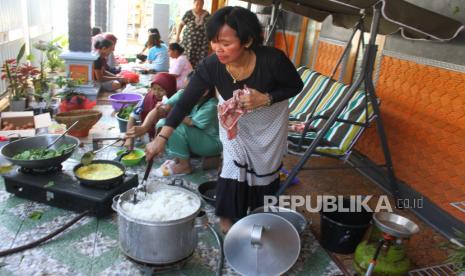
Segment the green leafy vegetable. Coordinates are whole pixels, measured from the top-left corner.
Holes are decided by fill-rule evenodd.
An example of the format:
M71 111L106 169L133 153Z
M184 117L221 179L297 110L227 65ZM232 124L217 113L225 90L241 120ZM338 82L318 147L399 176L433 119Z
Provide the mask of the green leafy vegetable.
M46 188L48 188L54 186L55 182L54 184L54 181L49 181L48 183L43 186Z
M30 215L29 213L29 218L33 220L37 220L41 219L41 218L43 214L43 212L41 211L36 211L32 212Z
M127 120L134 109L135 107L134 105L131 105L121 108L117 116L122 119L123 119Z
M13 156L13 159L20 160L38 160L47 159L63 155L64 154L74 147L74 144L63 144L55 150L56 149L48 149L44 148L32 149L26 150L20 153Z

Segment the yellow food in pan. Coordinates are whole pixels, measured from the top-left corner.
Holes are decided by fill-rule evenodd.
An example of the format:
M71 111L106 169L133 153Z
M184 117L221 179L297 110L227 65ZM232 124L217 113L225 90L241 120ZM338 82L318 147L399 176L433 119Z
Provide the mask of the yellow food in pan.
M117 177L123 174L123 171L118 167L114 165L110 164L106 164L102 163L103 164L92 164L78 168L76 171L76 176L83 179L90 180L105 180Z

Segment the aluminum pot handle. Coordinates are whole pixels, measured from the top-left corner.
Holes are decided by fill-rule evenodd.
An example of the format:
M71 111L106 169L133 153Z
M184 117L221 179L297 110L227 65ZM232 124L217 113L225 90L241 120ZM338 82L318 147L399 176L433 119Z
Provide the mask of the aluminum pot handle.
M116 213L117 211L117 204L121 195L122 194L117 194L119 195L115 195L113 198L111 207Z
M262 234L263 236L264 227L261 225L254 225L252 229L251 236L251 242L252 246L256 247L260 247L262 244Z

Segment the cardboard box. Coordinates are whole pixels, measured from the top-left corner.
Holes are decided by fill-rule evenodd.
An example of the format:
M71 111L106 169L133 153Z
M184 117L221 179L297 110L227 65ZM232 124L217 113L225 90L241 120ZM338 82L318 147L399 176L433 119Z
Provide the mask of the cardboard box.
M45 113L34 116L32 111L27 111L23 112L1 112L0 118L0 136L19 137L31 137L36 135L37 129L50 126L52 122L51 120L50 113ZM12 123L14 126L21 127L28 124L33 127L27 129L23 129L15 130L17 129L7 130L2 130L4 127L4 123Z

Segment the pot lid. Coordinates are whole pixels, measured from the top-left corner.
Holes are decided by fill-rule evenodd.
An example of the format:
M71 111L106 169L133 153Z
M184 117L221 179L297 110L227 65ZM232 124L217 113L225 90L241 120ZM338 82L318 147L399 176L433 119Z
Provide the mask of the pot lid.
M231 228L226 236L224 244L224 251L226 259L232 268L243 275L278 275L282 274L291 268L298 258L300 251L300 238L298 232L290 222L283 218L272 214L261 213L247 216L235 223Z
M418 225L412 221L402 216L393 213L383 212L378 212L373 217L375 225L383 232L398 238L407 238L419 231Z

